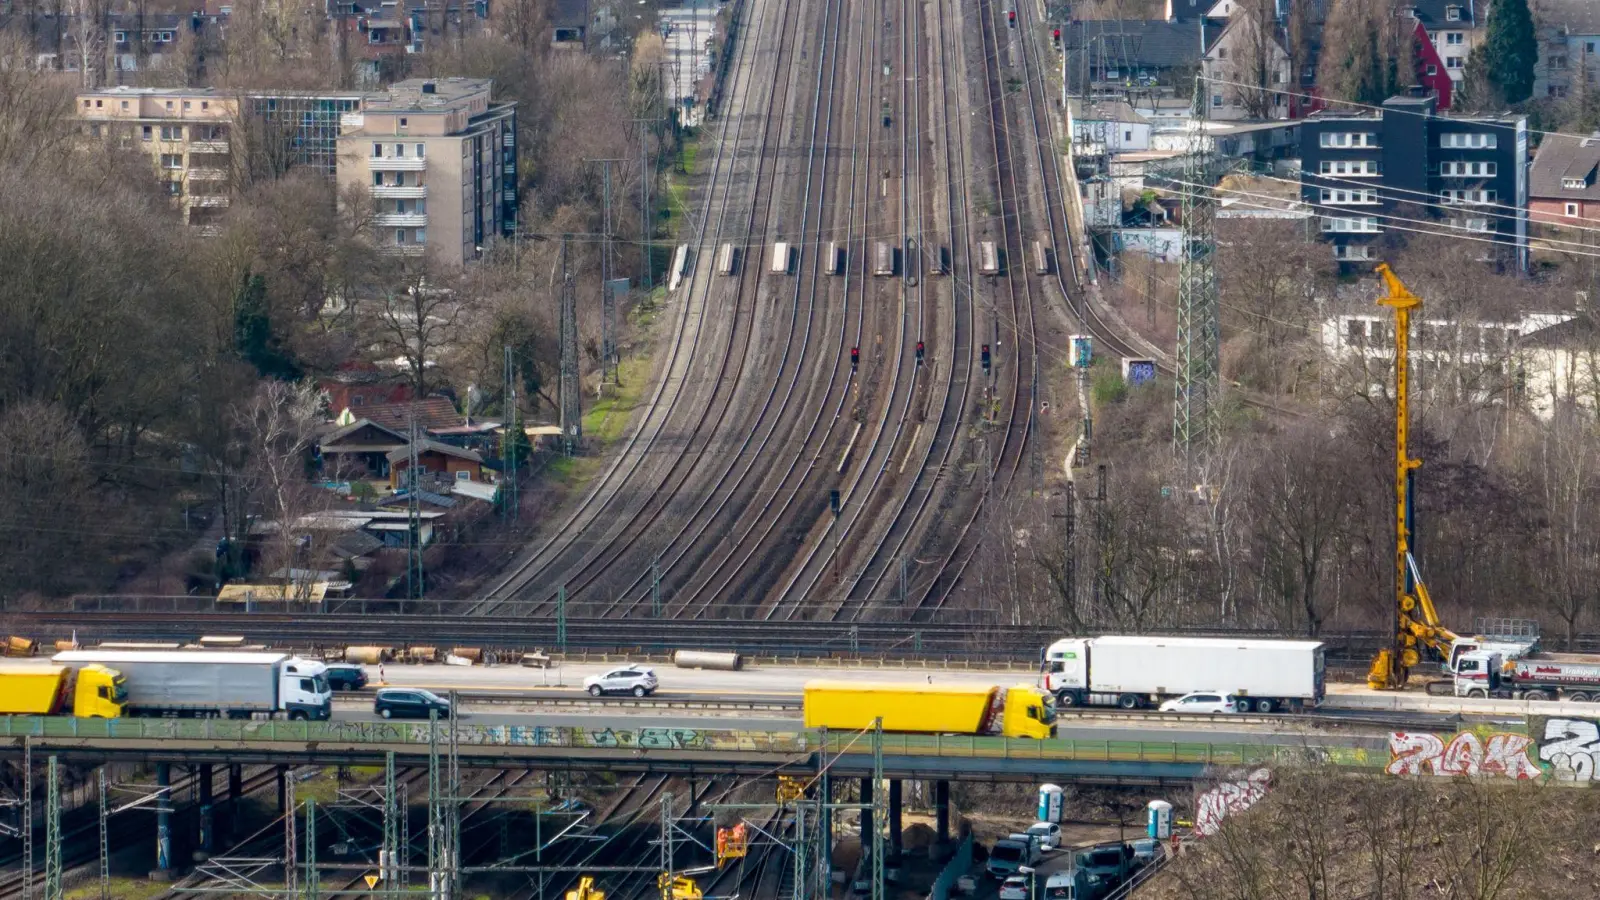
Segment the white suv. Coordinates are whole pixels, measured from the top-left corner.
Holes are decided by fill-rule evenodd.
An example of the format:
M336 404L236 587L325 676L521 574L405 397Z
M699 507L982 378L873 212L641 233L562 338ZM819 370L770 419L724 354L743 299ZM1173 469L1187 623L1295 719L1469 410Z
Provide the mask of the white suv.
M634 697L642 698L654 692L658 686L658 681L653 669L646 667L630 666L586 678L584 682L585 689L591 696L598 697L606 693L631 693Z

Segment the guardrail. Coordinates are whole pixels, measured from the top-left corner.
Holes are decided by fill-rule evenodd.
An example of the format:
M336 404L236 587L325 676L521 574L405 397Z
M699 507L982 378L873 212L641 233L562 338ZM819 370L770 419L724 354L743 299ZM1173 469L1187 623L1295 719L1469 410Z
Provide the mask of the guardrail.
M204 742L256 744L412 745L421 750L431 741L449 742L452 728L458 748L503 747L721 752L798 756L821 751L830 755L871 753L871 737L862 733L774 732L646 726L627 729L607 727L512 725L378 721L374 722L241 721L214 719L93 719L15 716L0 718L0 738L56 739L111 744L121 741ZM882 752L887 756L1079 762L1193 764L1208 766L1242 766L1311 758L1353 768L1379 770L1387 760L1360 748L1320 745L1296 739L1286 744L1219 744L1192 742L1038 740L989 737L890 734L882 737Z

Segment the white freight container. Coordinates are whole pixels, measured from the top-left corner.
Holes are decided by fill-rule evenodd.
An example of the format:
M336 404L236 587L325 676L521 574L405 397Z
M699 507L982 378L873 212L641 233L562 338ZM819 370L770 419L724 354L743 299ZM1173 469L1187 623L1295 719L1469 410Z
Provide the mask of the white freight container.
M1130 709L1145 707L1195 691L1214 691L1248 699L1260 711L1316 705L1324 695L1324 644L1314 641L1149 636L1104 636L1090 639L1067 639L1055 642L1046 651L1044 686L1057 697L1058 705L1114 705Z
M52 659L57 665L80 666L97 663L121 671L127 692L126 714L138 716L214 716L245 717L283 713L292 719L327 719L331 712L332 692L326 679L326 664L276 652L100 650L63 651Z

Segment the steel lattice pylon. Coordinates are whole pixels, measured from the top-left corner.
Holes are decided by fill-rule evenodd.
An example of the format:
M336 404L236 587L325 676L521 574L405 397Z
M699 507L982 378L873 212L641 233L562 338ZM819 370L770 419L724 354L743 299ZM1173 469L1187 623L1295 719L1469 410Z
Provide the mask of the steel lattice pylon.
M570 456L576 454L581 438L582 409L580 391L576 294L568 259L568 237L563 235L561 252L561 278L559 322L560 364L560 419L565 453Z
M44 900L62 900L62 855L61 812L57 755L48 756L46 795L46 827Z
M1173 435L1175 452L1186 457L1195 450L1216 445L1220 431L1220 332L1218 310L1218 292L1214 262L1215 238L1215 206L1211 185L1215 172L1206 136L1207 91L1202 77L1196 76L1188 152L1183 165L1183 181L1180 188L1183 242L1179 274Z

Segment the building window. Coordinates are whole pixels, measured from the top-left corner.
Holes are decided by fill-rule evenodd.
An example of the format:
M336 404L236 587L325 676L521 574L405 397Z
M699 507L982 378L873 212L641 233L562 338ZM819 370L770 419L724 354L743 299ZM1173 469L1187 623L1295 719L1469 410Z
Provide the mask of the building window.
M169 111L173 109L173 101L169 100L165 102L165 108Z
M120 105L122 110L127 110L129 107L129 101L123 100Z
M1219 60L1223 60L1227 59L1227 47L1219 47L1217 50L1217 57Z
M395 243L398 245L402 245L406 243L406 233L405 229L396 229L395 234Z
M206 111L209 107L209 101L201 101L201 109Z
M396 143L395 145L395 158L404 158L405 155L404 150L405 145Z
M1480 131L1479 133L1446 133L1441 135L1440 146L1444 148L1457 149L1495 149L1497 145L1497 134Z
M1441 166L1441 175L1445 177L1495 177L1497 173L1497 164L1492 161L1488 162L1470 161L1457 161L1455 162L1444 162Z
M383 145L380 143L374 143L372 146L372 158L382 158L383 154Z
M415 145L416 157L420 159L425 157L425 144L419 143Z
M1341 260L1372 260L1372 248L1365 244L1334 244L1334 258ZM1366 346L1367 340L1367 321L1360 319L1349 319L1347 323L1347 341L1352 345L1360 347Z
M1364 133L1322 132L1319 138L1320 146L1326 148L1370 148L1378 146L1377 133Z
M1553 70L1563 70L1567 68L1567 57L1563 55L1558 56L1551 56L1548 61L1549 68Z
M177 196L181 194L181 183L175 180L165 182L166 193L170 196Z
M1357 189L1353 190L1321 188L1321 202L1328 205L1376 204L1380 202L1377 189Z
M182 126L164 126L161 126L161 140L166 141L175 141L182 140L183 134Z
M142 140L148 142L152 140L153 134L153 127L149 125L144 125L142 128Z
M1376 233L1380 231L1377 218L1372 216L1361 216L1357 217L1323 217L1322 222L1322 228L1323 232L1344 233Z
M1463 67L1463 58L1459 57L1450 57L1446 59L1446 65L1448 69L1459 69Z
M1381 175L1381 167L1378 161L1372 160L1322 160L1319 164L1319 174L1325 175L1376 176Z
M1597 48L1596 42L1592 41L1588 41L1585 45L1585 49L1587 53L1595 53Z
M116 31L114 34L114 41L117 43L126 43L127 39L126 33L122 31Z
M1221 108L1224 104L1224 98L1222 94L1214 94L1212 97L1212 106L1215 108Z
M1547 96L1558 99L1567 97L1568 89L1566 85L1547 85Z
M1448 205L1465 204L1491 204L1496 202L1497 196L1494 190L1471 189L1469 190L1447 190L1441 191L1441 199L1443 203Z
M414 212L418 214L426 214L426 199L418 199L414 201Z
M424 244L426 241L426 230L423 228L415 229L415 242L419 244Z
M161 154L160 159L161 168L168 170L181 170L183 166L183 159L182 154Z
M1454 228L1473 232L1486 233L1491 231L1490 222L1488 218L1468 218L1460 220L1454 220L1450 223Z
M373 182L374 186L383 186L383 176L382 172L373 172Z
M405 117L399 117L399 127L404 128L408 127L408 119Z
M1124 142L1131 142L1133 139L1133 132L1130 130L1124 130Z
M1461 20L1461 7L1452 5L1446 7L1445 15L1446 21L1456 22Z
M1437 66L1433 64L1429 64L1426 68L1426 72L1427 76L1436 76L1438 73Z
M1569 202L1565 204L1565 216L1571 218L1577 218L1579 215L1579 204L1577 203Z

